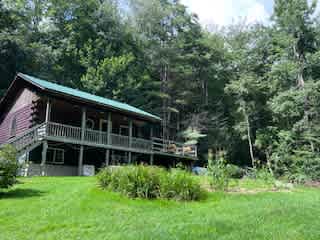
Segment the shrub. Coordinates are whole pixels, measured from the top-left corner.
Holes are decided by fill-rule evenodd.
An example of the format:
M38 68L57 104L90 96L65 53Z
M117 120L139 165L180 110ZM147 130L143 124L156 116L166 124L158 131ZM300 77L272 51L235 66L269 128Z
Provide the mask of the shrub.
M270 184L274 184L275 180L275 178L271 172L265 167L261 167L263 168L247 168L247 171L246 176L250 178L255 179L261 180L265 182Z
M223 155L221 154L218 159L214 161L210 159L208 161L208 175L210 179L209 180L211 187L216 190L224 191L228 189L230 178L230 174L227 166L224 159Z
M202 197L204 193L201 188L200 184L192 175L185 171L181 170L173 170L166 174L162 175L161 179L160 190L161 198L180 200L188 201L193 200L198 200Z
M5 145L0 151L0 189L3 188L3 189L8 188L13 185L16 181L17 172L18 170L18 166L16 158L16 153L17 155L15 148L10 145Z
M118 192L132 198L145 198L149 199L160 198L180 200L198 200L202 195L202 191L199 183L188 173L182 170L168 171L158 167L138 165L139 166L126 166L115 168L108 167L100 171L97 177L99 185L103 188Z
M288 180L293 183L298 184L305 184L307 182L311 181L311 178L308 176L302 173L294 173L296 174L291 174L287 176Z
M98 183L100 187L104 189L108 187L111 181L112 174L111 170L112 172L111 168L106 167L102 169L101 169L97 175Z
M229 172L229 176L232 178L240 179L240 178L244 177L246 172L245 171L243 168L239 167L236 165L232 164L228 164L227 167L227 171Z

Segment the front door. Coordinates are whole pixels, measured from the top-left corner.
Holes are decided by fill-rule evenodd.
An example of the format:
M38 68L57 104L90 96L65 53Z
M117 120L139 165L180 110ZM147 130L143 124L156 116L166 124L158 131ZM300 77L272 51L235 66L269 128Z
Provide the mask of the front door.
M124 125L120 125L119 134L123 136L129 136L129 126Z

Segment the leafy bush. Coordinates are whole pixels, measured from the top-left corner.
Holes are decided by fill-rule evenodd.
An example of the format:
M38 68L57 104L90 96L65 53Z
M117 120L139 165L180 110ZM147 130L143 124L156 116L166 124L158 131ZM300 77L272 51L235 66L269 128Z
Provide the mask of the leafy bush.
M16 153L17 155L15 148L10 145L5 145L0 151L0 189L3 188L3 189L8 188L14 184L15 182L16 184L16 178L18 169L18 165L16 159Z
M208 160L208 175L210 179L209 180L211 187L216 190L223 191L227 190L229 185L230 177L230 173L228 168L225 162L223 155L221 154L218 159L217 158L214 162L210 157Z
M242 168L236 165L232 164L228 164L227 166L227 170L229 174L230 177L233 178L239 179L245 176L246 172L245 169Z
M203 193L199 182L194 178L187 172L182 170L175 170L166 174L162 174L161 179L160 189L160 193L162 198L188 201L193 200L198 200L202 197Z
M126 166L115 168L104 168L97 176L99 184L102 188L118 192L132 198L145 198L149 199L160 198L180 200L196 200L200 199L203 193L199 183L188 173L182 170L168 171L158 167L138 165L139 166Z
M319 142L315 136L312 135L317 133L315 132L310 135L310 133L301 134L301 131L287 131L281 130L277 135L277 141L274 148L270 159L273 166L271 166L276 177L286 177L290 181L296 183L304 183L307 181L320 181L320 160L319 153L317 149L319 149ZM302 122L299 123L294 126L296 127L302 128L306 125Z
M291 174L287 176L288 180L293 183L300 184L304 184L309 181L312 180L308 176L302 173L294 173L296 174Z
M267 183L272 184L275 182L275 178L271 172L270 174L270 172L267 168L263 167L261 168L247 168L247 171L246 176L250 178L255 179L261 180Z

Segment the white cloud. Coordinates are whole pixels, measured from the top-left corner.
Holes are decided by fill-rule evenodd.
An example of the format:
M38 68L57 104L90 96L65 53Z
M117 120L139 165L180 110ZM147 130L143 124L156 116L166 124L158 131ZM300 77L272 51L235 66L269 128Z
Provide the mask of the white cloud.
M262 3L257 0L181 0L182 3L188 7L190 11L196 13L199 17L200 23L204 25L210 25L214 24L216 25L223 26L228 25L240 18L245 19L248 23L261 22L268 23L269 14Z

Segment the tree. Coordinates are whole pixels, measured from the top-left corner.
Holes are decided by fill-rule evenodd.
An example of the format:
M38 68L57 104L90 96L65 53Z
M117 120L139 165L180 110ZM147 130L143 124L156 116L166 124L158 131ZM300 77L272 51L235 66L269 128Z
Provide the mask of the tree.
M290 1L280 0L276 0L275 2L273 18L280 32L282 31L286 34L288 45L287 52L291 55L291 59L298 65L297 80L297 87L303 87L305 82L304 74L305 68L306 54L315 50L314 42L315 38L312 20L312 16L316 10L317 1L313 0L309 7L307 0L294 0Z
M15 149L15 148L10 145L6 145L0 149L0 189L5 189L10 187L14 184L16 183L16 177L18 172L18 166L16 157L17 153Z

